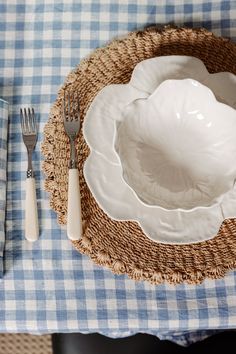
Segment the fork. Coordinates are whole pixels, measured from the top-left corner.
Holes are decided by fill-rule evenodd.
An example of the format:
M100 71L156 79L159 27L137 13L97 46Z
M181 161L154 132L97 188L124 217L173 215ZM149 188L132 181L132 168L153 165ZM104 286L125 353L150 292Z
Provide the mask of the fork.
M77 154L75 144L80 128L79 103L79 99L76 93L72 93L68 92L64 91L64 98L62 104L64 128L67 135L68 135L70 143L70 157L69 166L68 189L67 219L67 232L68 238L72 240L77 240L81 238L82 232L81 205L79 180L78 165Z
M21 121L22 135L24 143L27 149L28 159L28 163L26 183L26 188L25 211L25 238L29 241L33 242L37 240L39 235L38 219L37 206L36 194L35 181L32 164L32 154L36 144L37 140L37 128L36 126L34 108L22 109L21 107L20 111Z

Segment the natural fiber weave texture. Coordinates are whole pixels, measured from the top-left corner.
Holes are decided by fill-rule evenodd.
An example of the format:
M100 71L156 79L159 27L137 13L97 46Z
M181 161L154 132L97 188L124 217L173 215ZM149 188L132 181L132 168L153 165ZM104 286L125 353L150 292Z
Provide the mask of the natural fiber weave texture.
M52 348L51 335L43 335L39 336L26 334L0 334L0 354L52 354Z
M50 194L51 207L57 212L59 224L66 224L68 163L69 153L69 142L64 131L61 114L61 104L64 89L77 90L80 97L82 122L90 104L98 92L106 85L113 84L127 83L130 79L133 69L138 62L152 57L164 55L188 55L197 57L203 61L209 72L229 71L236 74L236 45L229 40L217 37L203 29L192 29L167 27L160 29L153 27L145 30L132 33L122 39L114 41L105 48L97 49L89 58L84 60L68 77L64 85L59 92L58 97L51 110L50 117L44 131L44 141L42 145L42 151L45 157L43 168L46 175L45 188ZM81 131L77 145L79 156L79 167L82 209L82 217L84 225L84 231L82 239L73 243L77 250L88 255L95 263L109 267L116 274L126 273L131 278L137 280L147 280L155 284L161 283L165 280L171 283L201 283L206 277L213 278L221 278L228 269L236 268L236 219L226 220L222 225L218 235L209 241L188 245L169 245L155 243L146 237L136 222L118 222L111 219L100 209L88 188L83 177L83 166L89 152Z

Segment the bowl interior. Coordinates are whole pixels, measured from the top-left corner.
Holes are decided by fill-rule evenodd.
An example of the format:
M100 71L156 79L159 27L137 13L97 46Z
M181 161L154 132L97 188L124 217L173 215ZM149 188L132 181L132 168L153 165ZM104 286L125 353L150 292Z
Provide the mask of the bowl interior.
M115 143L115 149L120 159L122 167L124 180L133 190L139 199L145 204L159 206L166 209L181 209L190 210L197 207L208 207L220 201L224 194L233 187L236 174L236 169L232 161L232 157L236 158L236 115L233 109L217 102L211 91L196 81L188 80L168 80L161 84L149 98L138 100L125 107L123 114L125 119L117 124Z

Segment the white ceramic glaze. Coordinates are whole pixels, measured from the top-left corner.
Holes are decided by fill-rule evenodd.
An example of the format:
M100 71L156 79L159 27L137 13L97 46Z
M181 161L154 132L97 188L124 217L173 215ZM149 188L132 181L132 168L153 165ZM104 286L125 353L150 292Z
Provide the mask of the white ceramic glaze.
M226 218L236 216L236 187L233 188L234 160L236 156L230 156L230 166L229 161L229 152L234 150L233 145L225 140L225 136L231 123L232 123L231 135L235 138L233 117L234 111L224 105L220 105L209 90L204 89L209 101L205 100L205 111L204 119L190 119L196 132L190 134L196 141L189 140L181 142L181 149L188 150L185 152L184 169L191 162L191 176L200 180L206 178L208 166L204 148L208 152L209 145L208 133L201 134L201 124L215 123L219 140L215 141L210 133L210 141L214 147L212 157L209 164L217 172L216 185L211 169L209 169L212 183L206 183L210 190L210 197L206 196L202 199L198 196L194 199L195 203L188 204L192 197L185 197L185 204L178 199L177 209L168 210L156 205L156 200L150 201L150 192L145 203L139 199L144 197L139 195L139 191L135 191L124 181L121 161L129 161L122 152L120 157L113 146L117 148L116 133L116 128L123 130L126 126L126 117L131 122L134 117L128 114L128 108L137 109L137 105L144 105L146 101L151 100L158 92L157 88L164 80L183 79L190 78L194 80L187 80L188 84L197 80L211 89L218 100L230 106L235 108L235 98L231 92L235 92L236 84L235 76L229 73L209 74L201 61L192 57L170 56L150 59L138 64L133 73L130 83L125 85L113 85L105 87L97 96L91 105L87 113L83 129L85 138L90 148L91 152L85 164L84 171L85 178L89 187L101 208L112 218L118 220L134 220L138 222L147 236L156 241L166 243L182 244L198 242L212 238L217 233L222 221ZM176 131L169 126L166 121L162 120L161 130L165 131L169 130L169 142L176 137ZM170 105L166 108L170 113L173 102L182 102L177 93L164 100ZM196 162L200 163L202 157L205 162L201 166L197 166L189 160L194 148L196 153L203 150L196 158ZM227 159L219 158L219 164L214 162L213 156L222 157L220 146L227 147ZM217 111L214 119L208 115L211 106L217 106ZM220 167L227 168L228 178L222 178L223 173ZM169 200L173 197L170 192L167 208L174 208ZM133 137L132 124L128 124L129 132ZM202 88L201 84L196 84L192 89ZM189 136L189 128L187 123L184 128ZM150 143L151 130L149 126L149 134L148 143ZM205 205L202 207L198 207L204 199ZM142 135L137 127L135 134ZM165 109L164 101L161 108L163 113ZM173 140L172 152L177 141ZM196 99L197 109L199 109L199 103ZM169 118L173 124L171 113ZM147 133L145 125L143 133ZM221 123L222 131L218 129ZM202 129L207 133L208 128ZM215 146L220 140L219 147ZM186 119L179 119L183 123ZM220 200L221 193L225 193ZM181 110L184 104L180 104ZM153 124L150 118L150 126ZM127 111L123 114L125 107ZM188 144L192 149L187 148ZM123 134L123 138L127 135Z
M236 164L232 164L232 158L236 159L236 110L224 104L217 102L211 90L197 81L192 79L167 80L160 84L148 98L136 100L124 108L122 121L118 123L115 147L120 159L123 170L123 175L125 180L144 203L158 206L168 209L191 209L204 206L210 206L222 199L223 194L232 189L236 175Z

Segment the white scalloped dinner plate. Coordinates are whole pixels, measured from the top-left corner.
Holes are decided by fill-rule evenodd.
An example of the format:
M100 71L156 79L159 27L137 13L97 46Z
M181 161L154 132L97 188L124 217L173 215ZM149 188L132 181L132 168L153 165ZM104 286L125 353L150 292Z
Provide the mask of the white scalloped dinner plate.
M172 244L187 244L199 242L211 239L216 235L224 219L236 216L236 187L226 193L220 202L209 207L201 207L188 211L180 210L167 210L154 205L147 205L138 199L136 194L124 180L120 160L114 148L114 142L116 131L116 124L123 119L122 111L125 106L140 98L148 98L163 81L173 79L183 79L190 78L196 80L211 89L218 101L226 104L235 109L236 105L235 95L236 89L236 76L230 73L223 73L209 74L202 61L194 57L182 56L164 56L145 60L137 65L128 84L107 86L100 91L92 103L86 115L83 127L84 136L90 148L91 152L84 165L84 174L87 184L100 207L113 219L123 221L137 221L145 234L151 239L157 242Z

